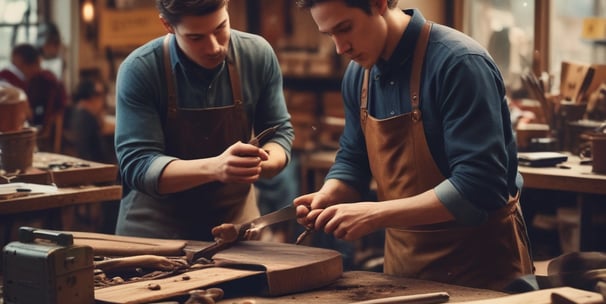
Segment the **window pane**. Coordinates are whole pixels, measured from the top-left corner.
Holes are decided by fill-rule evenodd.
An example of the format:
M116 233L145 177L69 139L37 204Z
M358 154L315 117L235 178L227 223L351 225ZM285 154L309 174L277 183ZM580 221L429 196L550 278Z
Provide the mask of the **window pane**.
M591 64L602 64L606 63L606 59L604 55L606 48L605 44L592 41L587 41L582 38L583 26L583 20L588 17L606 17L606 6L604 0L554 0L552 8L550 30L550 65L551 73L554 77L554 89L559 88L561 65L562 61L567 61Z
M500 69L510 92L521 89L520 75L527 72L531 69L534 32L534 1L508 0L468 0L465 7L466 33L476 40L488 50Z
M35 43L37 32L38 15L37 0L0 0L0 68L7 66L9 62L10 52L14 44L25 43L23 42Z
M27 8L27 3L23 1L7 1L3 6L2 12L3 12L0 16L0 22L5 23L12 24L16 24L20 23Z

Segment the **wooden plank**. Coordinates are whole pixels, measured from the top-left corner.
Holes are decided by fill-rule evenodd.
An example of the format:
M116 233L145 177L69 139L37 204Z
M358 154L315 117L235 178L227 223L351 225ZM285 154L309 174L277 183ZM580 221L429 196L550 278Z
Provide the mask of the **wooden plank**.
M107 303L131 304L140 303L148 303L186 294L189 290L198 289L202 289L222 283L256 275L262 274L264 271L258 271L222 268L208 268L199 270L187 272L187 280L181 275L150 281L143 281L119 285L95 290L95 300ZM160 289L156 290L152 290L148 288L150 283L159 285Z
M560 288L555 288L539 290L492 299L479 300L468 302L456 302L454 303L477 304L540 304L563 303L590 304L595 304L604 303L602 295L598 293L578 289L570 287L558 287ZM562 297L568 300L568 301L557 299L562 299Z
M262 265L267 269L267 282L268 286L267 295L275 296L285 294L318 288L334 281L340 277L343 271L341 253L326 249L288 244L256 241L238 242L234 247L220 253L215 257L234 261Z
M127 256L151 254L151 255L172 256L180 256L185 254L184 250L188 241L182 240L162 239L125 236L104 234L99 233L72 231L66 231L74 236L74 244L81 245L87 245L93 248L94 255L99 256Z

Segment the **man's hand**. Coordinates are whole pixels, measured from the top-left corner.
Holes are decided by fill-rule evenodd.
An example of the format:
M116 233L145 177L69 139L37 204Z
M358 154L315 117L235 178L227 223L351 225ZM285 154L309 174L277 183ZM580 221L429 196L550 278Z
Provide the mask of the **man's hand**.
M226 183L252 183L258 180L262 171L261 162L269 159L269 154L264 150L250 144L245 144L241 142L238 142L227 148L221 155L216 158L216 171L217 180Z
M307 217L314 217L315 230L322 230L328 234L333 234L336 238L351 241L356 240L382 227L377 220L376 213L377 207L377 203L367 202L359 203L346 203L331 206L315 214L313 209Z

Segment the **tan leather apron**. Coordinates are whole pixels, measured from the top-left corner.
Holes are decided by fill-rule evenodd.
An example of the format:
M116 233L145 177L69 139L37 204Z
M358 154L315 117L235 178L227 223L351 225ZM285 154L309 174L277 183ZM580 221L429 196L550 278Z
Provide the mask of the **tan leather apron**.
M183 159L207 158L219 155L228 147L238 141L247 142L251 137L252 124L247 117L243 101L235 55L231 47L226 60L228 66L233 98L233 105L213 108L195 109L179 108L177 104L177 92L170 62L169 43L169 35L164 41L164 59L168 90L168 109L165 130L166 154ZM260 215L256 202L253 188L251 184L227 184L219 182L212 182L174 195L176 199L174 213L183 223L184 229L193 229L197 232L207 234L202 239L208 239L212 227L226 222L239 223L254 219ZM200 239L192 236L187 239Z
M528 251L528 242L524 223L519 210L518 198L511 198L507 206L491 214L488 221L479 227L464 227L452 222L416 227L386 229L384 272L388 274L436 281L473 287L501 290L511 281L521 275L532 273L532 263ZM378 197L380 201L414 196L433 188L445 179L439 170L431 155L425 136L419 104L420 82L425 51L428 43L431 24L425 23L415 50L410 84L412 112L394 117L380 120L370 116L368 112L368 89L369 70L365 71L361 96L361 124L365 137L371 170L378 185Z

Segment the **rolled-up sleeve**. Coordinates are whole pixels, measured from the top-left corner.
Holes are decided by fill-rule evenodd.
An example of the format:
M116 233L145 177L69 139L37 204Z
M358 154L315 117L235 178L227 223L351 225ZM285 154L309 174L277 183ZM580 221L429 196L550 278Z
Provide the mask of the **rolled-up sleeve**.
M116 116L115 147L120 169L121 178L124 185L130 189L135 189L155 197L159 197L157 190L157 183L164 167L175 158L164 155L164 136L162 119L158 110L160 108L158 96L166 95L160 90L161 84L155 58L156 55L151 48L137 51L129 56L120 66L117 76L116 87ZM158 75L155 79L152 75Z

